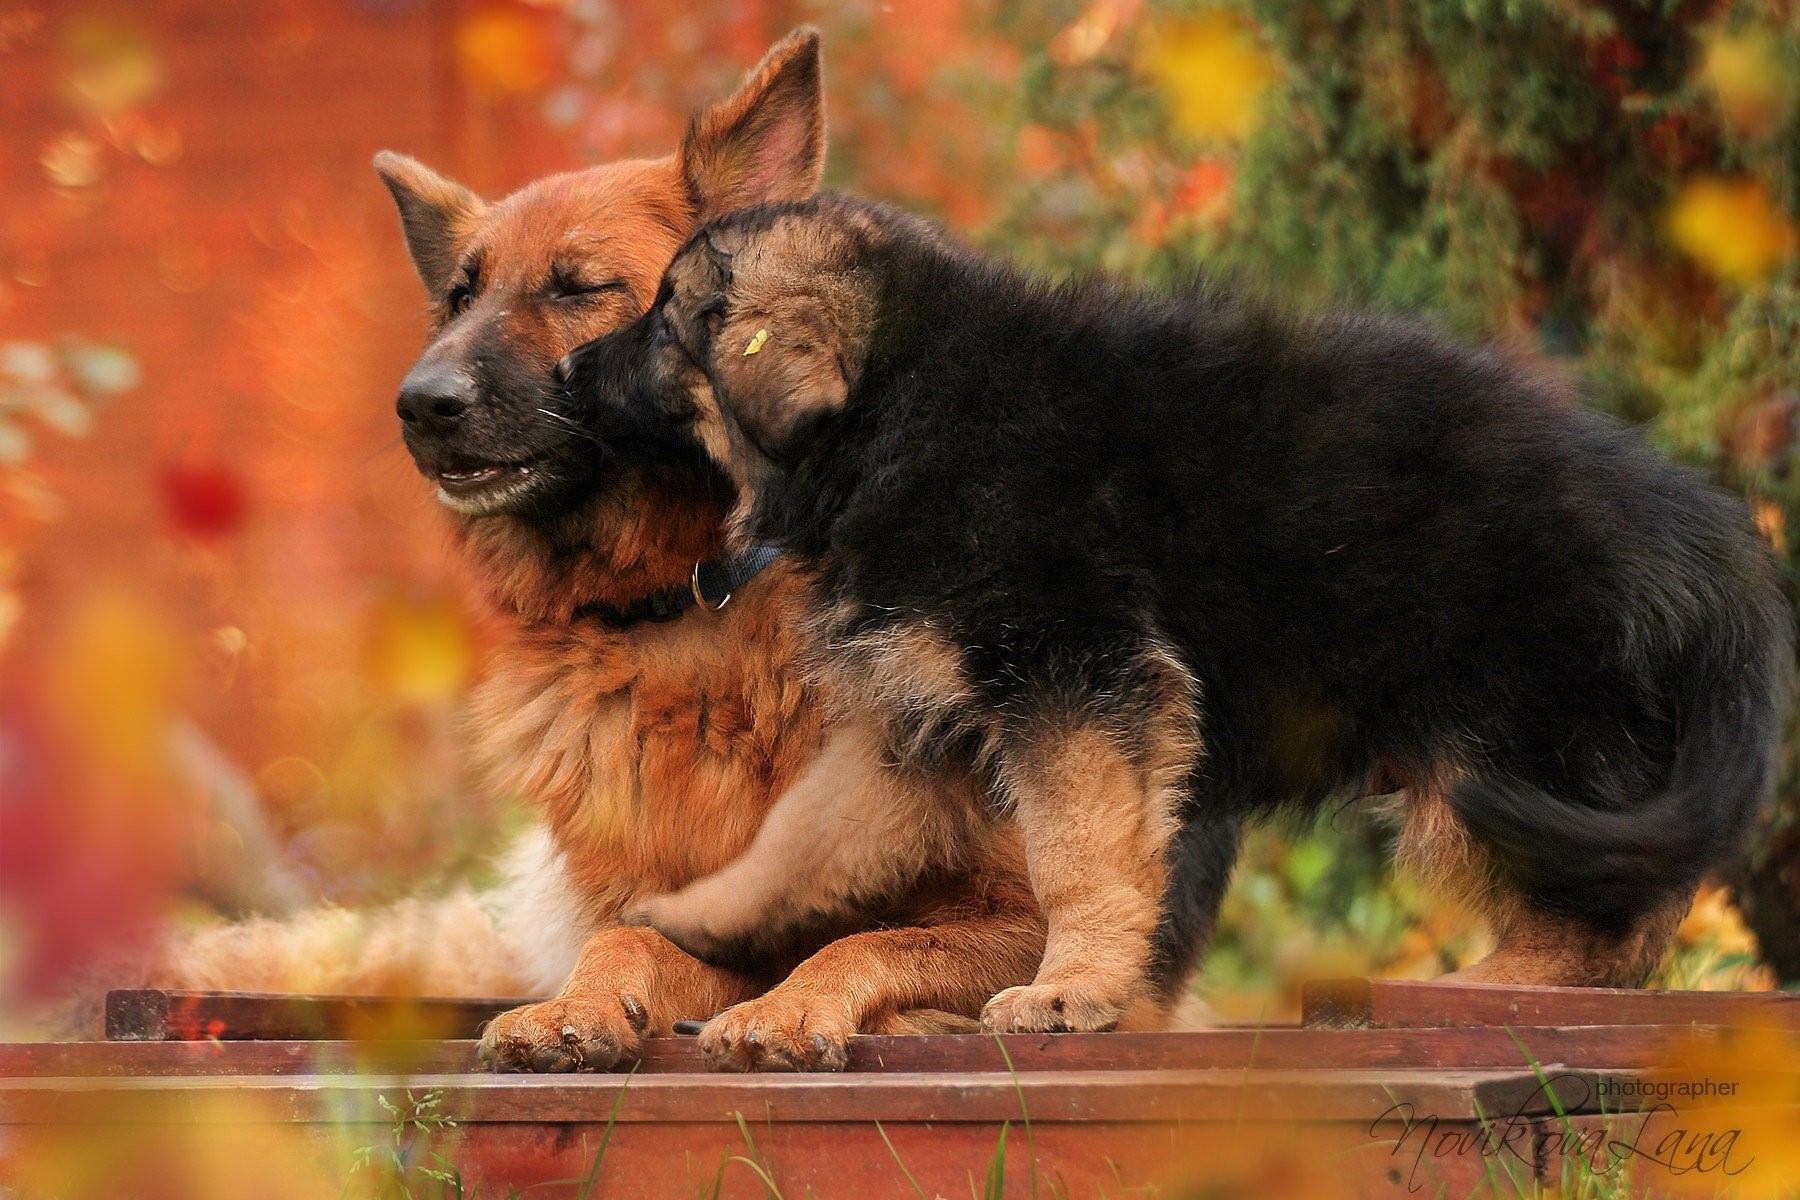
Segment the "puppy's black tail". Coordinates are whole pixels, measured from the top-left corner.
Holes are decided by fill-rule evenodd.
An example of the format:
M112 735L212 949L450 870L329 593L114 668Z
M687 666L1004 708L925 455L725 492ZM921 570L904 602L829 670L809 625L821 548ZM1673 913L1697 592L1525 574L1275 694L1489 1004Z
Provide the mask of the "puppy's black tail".
M1476 776L1451 791L1447 799L1469 832L1489 850L1504 880L1547 909L1575 916L1603 929L1624 929L1654 898L1693 888L1704 874L1736 852L1773 785L1793 667L1792 621L1780 595L1766 585L1743 597L1734 616L1691 644L1672 680L1678 739L1665 788L1650 799L1622 797L1606 808L1556 796L1512 776Z

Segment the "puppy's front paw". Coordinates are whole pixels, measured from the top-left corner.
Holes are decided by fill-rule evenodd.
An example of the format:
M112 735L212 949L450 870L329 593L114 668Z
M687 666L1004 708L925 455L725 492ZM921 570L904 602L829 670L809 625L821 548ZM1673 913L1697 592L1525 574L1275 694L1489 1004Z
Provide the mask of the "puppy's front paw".
M1117 1026L1125 1010L1126 1005L1074 984L1032 984L1009 988L994 996L983 1009L981 1022L988 1031L1003 1033L1050 1033L1107 1031Z
M625 925L652 928L690 956L707 960L706 950L712 947L714 940L699 917L688 910L677 892L644 897L622 914L621 919Z
M700 1033L700 1045L708 1067L720 1071L840 1071L848 1064L848 1038L857 1030L847 1014L803 995L787 997L776 992L733 1006L710 1021Z
M622 921L628 925L652 928L688 955L710 965L728 969L742 969L754 960L748 939L716 930L699 911L703 907L688 899L686 893L669 893L645 898L623 914Z
M485 1030L478 1049L479 1061L493 1072L542 1072L607 1071L620 1063L635 1061L641 1052L640 1034L649 1026L649 1016L642 1003L631 995L605 995L597 997L561 998L513 1009L495 1018Z

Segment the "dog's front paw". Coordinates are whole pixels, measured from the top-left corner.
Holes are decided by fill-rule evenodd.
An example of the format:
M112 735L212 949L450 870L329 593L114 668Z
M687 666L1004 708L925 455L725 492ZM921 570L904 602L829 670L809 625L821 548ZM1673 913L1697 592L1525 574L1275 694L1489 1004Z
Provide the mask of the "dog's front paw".
M1049 1033L1106 1031L1116 1027L1124 1013L1126 1005L1078 984L1032 984L1009 988L994 996L982 1010L982 1025L992 1033Z
M604 995L593 997L559 998L510 1010L489 1022L478 1048L479 1061L493 1072L536 1072L607 1071L621 1063L636 1061L641 1051L641 1035L649 1025L649 1015L641 1002L631 995Z
M843 1071L848 1062L848 1039L857 1029L847 1013L806 995L782 996L779 991L733 1006L712 1019L700 1033L700 1045L708 1068L721 1071Z

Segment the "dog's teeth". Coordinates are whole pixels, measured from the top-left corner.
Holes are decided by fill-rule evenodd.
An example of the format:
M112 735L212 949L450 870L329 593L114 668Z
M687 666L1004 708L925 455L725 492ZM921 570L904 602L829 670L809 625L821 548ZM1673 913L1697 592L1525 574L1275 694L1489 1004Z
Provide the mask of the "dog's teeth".
M466 471L445 471L440 474L440 478L447 482L459 485L475 484L490 481L509 471L518 471L517 467L490 466Z
M473 469L437 471L435 478L439 485L438 498L441 503L466 516L485 515L504 510L506 506L530 490L536 471L535 462L495 464Z

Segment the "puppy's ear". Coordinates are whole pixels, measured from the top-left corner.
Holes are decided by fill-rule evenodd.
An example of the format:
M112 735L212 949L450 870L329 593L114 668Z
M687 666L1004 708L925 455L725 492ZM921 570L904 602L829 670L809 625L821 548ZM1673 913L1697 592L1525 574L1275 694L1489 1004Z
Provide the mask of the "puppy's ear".
M772 47L732 96L707 108L690 122L678 158L701 223L726 212L763 203L804 199L816 192L823 168L825 133L819 32L803 26Z
M398 208L409 252L428 293L435 297L443 292L455 267L460 246L485 209L485 203L469 189L442 176L411 157L384 150L376 155L372 165L391 193Z
M719 399L729 407L740 428L765 456L780 466L788 466L806 450L805 442L819 417L841 410L848 400L851 382L845 375L846 356L837 333L812 321L796 319L748 330L743 322L734 322L712 348L718 377L727 393Z
M718 230L706 229L675 258L664 275L672 300L664 308L664 316L677 331L683 345L692 348L705 346L710 339L709 331L716 318L722 317L732 280L732 253L723 246Z

